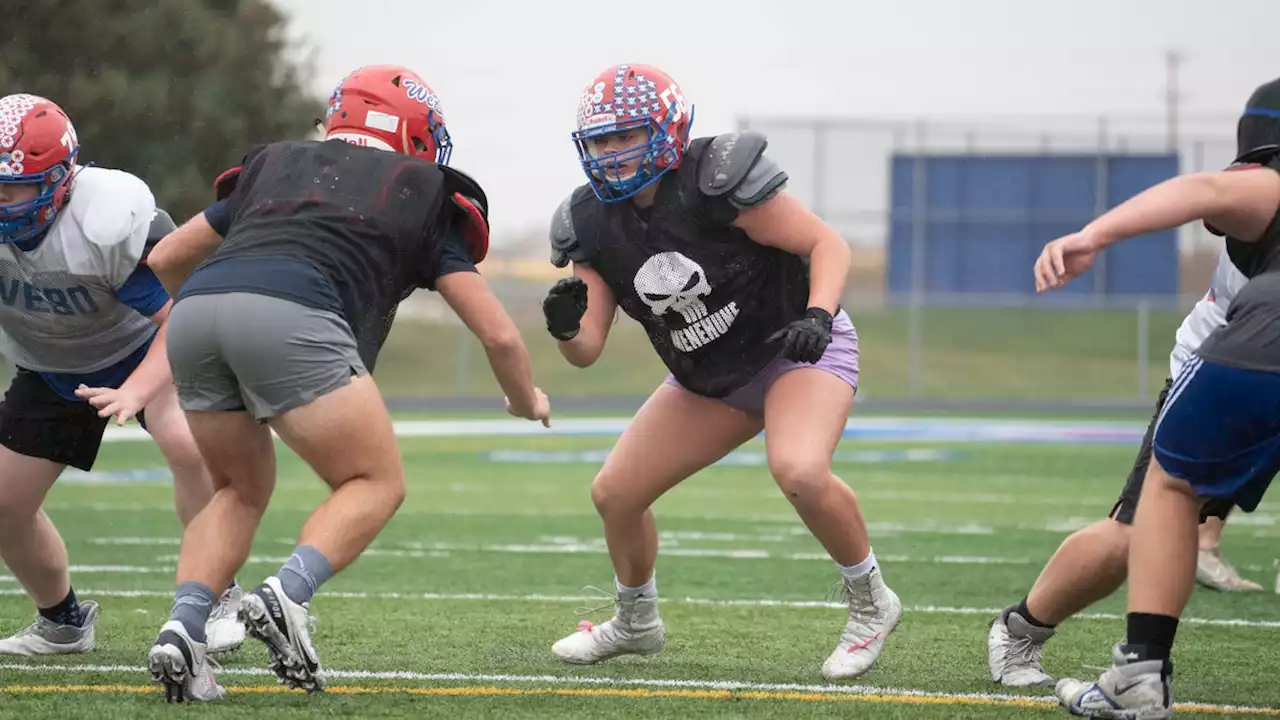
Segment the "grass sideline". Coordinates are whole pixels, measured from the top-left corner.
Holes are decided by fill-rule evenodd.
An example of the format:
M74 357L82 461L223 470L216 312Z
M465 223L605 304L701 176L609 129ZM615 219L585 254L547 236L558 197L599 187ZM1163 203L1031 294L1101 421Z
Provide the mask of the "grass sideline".
M926 308L922 312L922 351L923 394L928 397L993 399L1047 399L1126 398L1138 396L1138 318L1132 310L982 309ZM481 346L464 327L405 317L397 320L379 360L375 376L388 396L466 396L498 393ZM592 368L576 369L563 360L545 329L522 308L518 314L539 384L550 394L566 396L646 396L667 375L638 324L621 316L612 330L603 357ZM875 397L905 397L910 393L908 315L905 309L864 310L849 309L860 338L861 383ZM1149 351L1146 396L1153 401L1168 374L1168 354L1184 312L1152 310L1148 329Z

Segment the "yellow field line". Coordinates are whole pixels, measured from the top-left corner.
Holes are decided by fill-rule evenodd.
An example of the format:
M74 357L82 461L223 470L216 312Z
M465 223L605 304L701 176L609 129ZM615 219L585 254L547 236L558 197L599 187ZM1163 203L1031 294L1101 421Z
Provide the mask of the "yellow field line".
M474 697L485 696L552 696L650 698L679 698L701 700L782 700L810 702L856 702L921 705L971 705L997 707L1040 708L1052 707L1052 702L1040 699L928 696L870 693L866 694L764 691L616 689L604 688L537 688L531 689L485 686L472 686L421 688L350 686L331 686L324 692L340 695L398 695ZM16 685L0 686L0 694L155 693L161 694L157 685L108 684L104 685ZM1223 715L1248 715L1280 718L1280 709L1266 708L1247 708L1205 705L1179 705L1178 710ZM289 693L299 694L303 691L267 685L233 685L228 688L232 694L266 694Z

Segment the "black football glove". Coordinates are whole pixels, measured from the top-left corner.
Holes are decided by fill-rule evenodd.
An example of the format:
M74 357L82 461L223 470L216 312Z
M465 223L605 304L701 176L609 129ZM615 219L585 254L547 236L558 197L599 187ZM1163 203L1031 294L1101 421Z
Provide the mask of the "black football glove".
M542 303L548 330L552 336L561 341L567 341L576 337L580 329L580 322L587 309L587 285L580 277L562 278L554 284Z
M769 337L767 342L772 343L779 340L783 342L782 356L796 362L815 363L820 360L831 340L832 315L820 307L809 307L803 317L790 323Z

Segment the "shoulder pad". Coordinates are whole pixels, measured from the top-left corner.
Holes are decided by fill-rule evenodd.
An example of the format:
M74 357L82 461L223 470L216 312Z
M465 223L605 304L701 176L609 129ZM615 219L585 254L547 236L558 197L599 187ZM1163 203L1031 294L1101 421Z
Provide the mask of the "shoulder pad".
M740 133L725 133L714 138L703 154L698 171L698 187L703 194L712 197L727 195L732 204L740 208L755 206L770 198L785 185L788 176L764 152L768 143L765 135L755 131L745 131Z
M439 168L444 175L446 192L451 195L459 193L469 200L480 212L487 223L488 219L488 203L487 196L479 184L471 177L465 173L452 167L440 165Z
M151 220L140 260L145 262L153 248L166 236L176 230L176 226L170 215L164 209L157 207Z
M241 163L224 171L217 176L214 181L215 200L223 200L230 196L236 187L241 174L251 161L255 157L269 146L265 144L259 144L251 147L242 159Z
M83 169L78 173L69 205L75 222L74 227L78 229L87 248L92 270L110 281L113 287L121 287L146 255L149 230L156 213L155 199L149 187L139 178L125 171L92 167ZM68 238L74 246L77 240Z
M92 244L104 247L122 244L134 239L145 240L145 232L138 232L148 228L156 212L155 199L149 187L139 178L125 171L91 167L82 169L78 174L72 196L75 206L73 213L84 236Z
M591 254L588 247L584 246L578 235L573 218L573 208L586 185L582 186L564 199L555 212L551 222L549 234L551 245L551 263L557 267L564 268L572 261L576 263L585 263L589 261Z
M1253 165L1270 166L1275 167L1274 161L1280 156L1280 145L1270 144L1253 148L1239 155L1232 164L1233 166L1238 165Z
M176 225L170 215L163 209L157 207L154 215L151 221L148 233L147 241L149 245L157 242L167 235L176 230Z
M472 261L478 264L486 257L489 247L488 200L483 190L475 180L465 173L447 166L438 166L445 178L444 185L445 193L455 207L462 211L463 225L463 235L471 252Z
M214 180L213 187L216 201L220 201L229 197L236 187L239 177L243 169L239 166L228 169L219 174Z

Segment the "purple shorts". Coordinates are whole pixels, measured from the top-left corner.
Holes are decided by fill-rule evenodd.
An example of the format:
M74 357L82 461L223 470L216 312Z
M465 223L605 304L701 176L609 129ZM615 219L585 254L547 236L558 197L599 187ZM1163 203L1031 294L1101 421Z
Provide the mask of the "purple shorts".
M835 375L849 384L857 392L859 371L859 354L857 333L846 312L842 309L833 319L831 341L820 360L814 364L797 362L782 358L778 358L768 365L746 384L728 395L718 399L733 407L753 415L763 415L765 395L774 382L785 373L800 368L815 367ZM667 375L666 384L684 388L673 376Z

